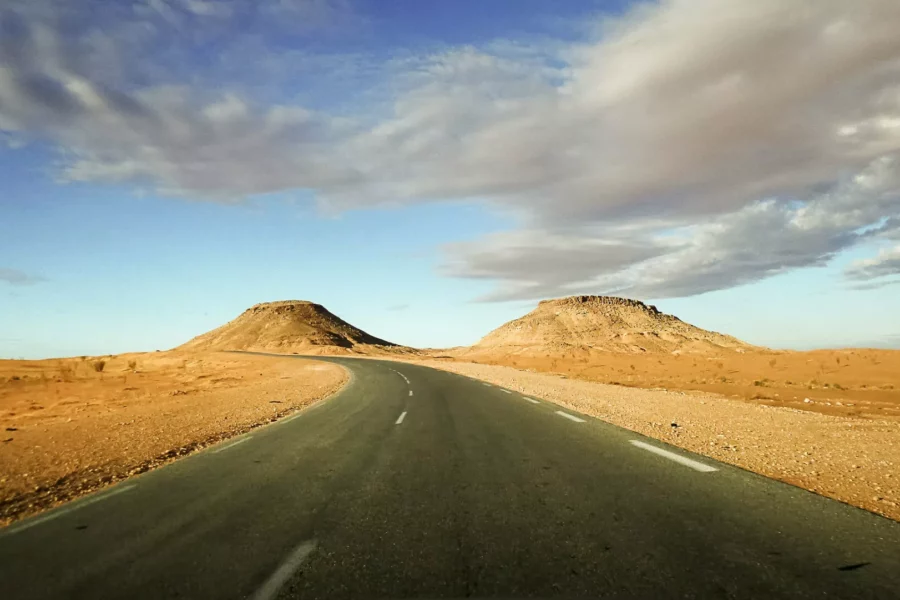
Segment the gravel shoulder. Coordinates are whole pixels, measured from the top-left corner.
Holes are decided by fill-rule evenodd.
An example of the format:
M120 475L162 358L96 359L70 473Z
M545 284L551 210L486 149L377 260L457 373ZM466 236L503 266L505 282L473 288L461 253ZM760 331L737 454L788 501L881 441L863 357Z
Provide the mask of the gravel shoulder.
M171 461L228 438L284 417L338 391L349 379L347 372L337 365L295 358L277 358L235 354L166 352L41 361L0 361L0 524L7 524ZM101 372L93 368L101 359L105 364Z
M523 371L510 367L435 360L416 360L411 362L472 377L550 401L671 444L770 477L867 510L900 521L900 423L894 421L820 414L787 408L757 405L712 394L641 389L570 379L561 376Z

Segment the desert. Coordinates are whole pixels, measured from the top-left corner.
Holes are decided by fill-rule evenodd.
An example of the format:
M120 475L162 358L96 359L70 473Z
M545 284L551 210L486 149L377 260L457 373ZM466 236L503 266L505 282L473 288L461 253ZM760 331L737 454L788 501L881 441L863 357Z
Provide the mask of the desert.
M680 447L900 520L900 352L870 349L784 351L752 346L727 335L702 330L635 300L579 295L540 303L536 310L499 328L468 348L418 350L394 344L360 330L311 301L283 301L255 305L229 323L169 351L28 361L0 360L0 474L0 516L7 524L190 454L222 440L292 414L336 392L349 381L346 369L302 357L341 356L409 362L459 373L559 404Z

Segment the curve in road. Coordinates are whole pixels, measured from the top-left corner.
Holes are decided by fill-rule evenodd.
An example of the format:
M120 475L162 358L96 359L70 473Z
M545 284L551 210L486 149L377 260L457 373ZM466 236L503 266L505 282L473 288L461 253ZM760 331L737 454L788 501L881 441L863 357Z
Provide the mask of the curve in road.
M215 598L500 597L839 598L896 598L900 590L900 524L790 486L664 444L552 404L462 376L409 364L368 359L320 358L347 367L352 381L338 394L286 419L0 531L0 597L5 599L70 598Z

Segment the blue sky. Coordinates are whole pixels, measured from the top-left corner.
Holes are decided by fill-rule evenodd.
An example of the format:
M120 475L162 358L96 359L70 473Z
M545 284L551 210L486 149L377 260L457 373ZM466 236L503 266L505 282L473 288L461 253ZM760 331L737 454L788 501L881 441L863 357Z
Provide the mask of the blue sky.
M900 42L895 39L900 11L891 1L869 0L856 4L675 0L631 6L623 2L292 0L142 0L112 5L97 0L5 2L0 22L0 357L37 357L167 349L227 321L257 301L311 299L375 335L419 347L471 344L491 329L528 311L541 299L585 292L643 299L690 322L766 346L798 348L862 345L900 348Z

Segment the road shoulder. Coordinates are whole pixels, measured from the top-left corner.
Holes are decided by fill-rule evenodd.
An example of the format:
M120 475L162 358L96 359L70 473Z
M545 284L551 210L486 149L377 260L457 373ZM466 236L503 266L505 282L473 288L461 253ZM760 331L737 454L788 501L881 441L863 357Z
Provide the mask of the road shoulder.
M890 421L832 416L742 402L711 394L650 390L603 384L520 370L511 367L431 360L405 361L463 375L516 391L526 396L540 398L684 449L770 477L867 510L900 522L900 424Z

